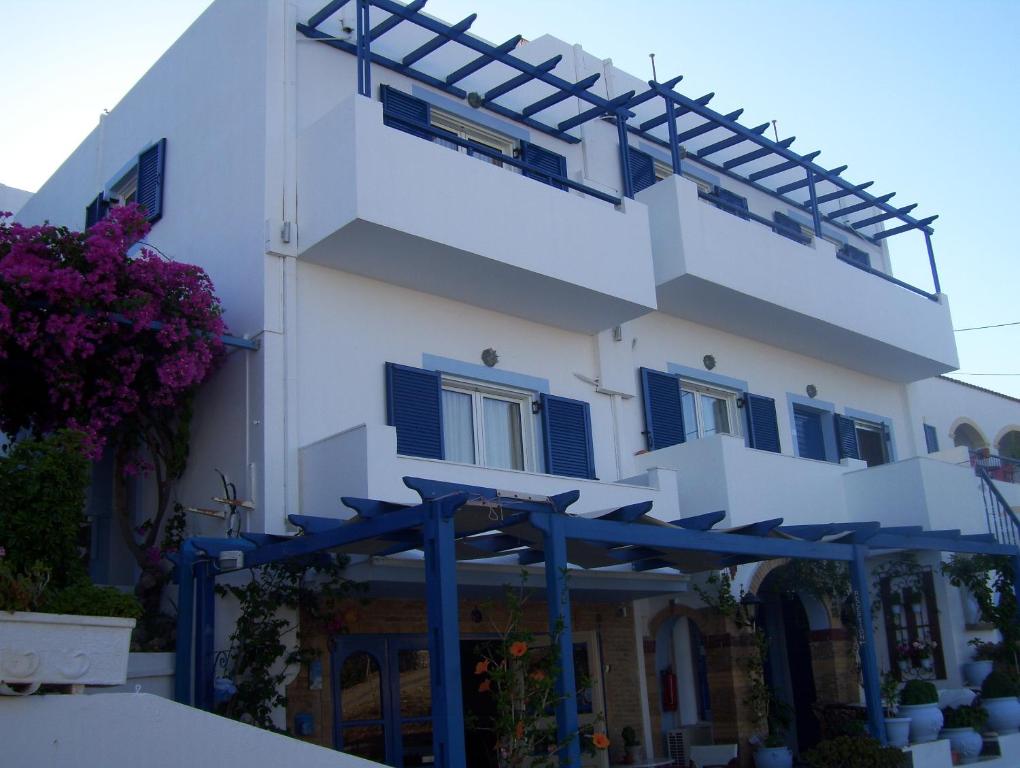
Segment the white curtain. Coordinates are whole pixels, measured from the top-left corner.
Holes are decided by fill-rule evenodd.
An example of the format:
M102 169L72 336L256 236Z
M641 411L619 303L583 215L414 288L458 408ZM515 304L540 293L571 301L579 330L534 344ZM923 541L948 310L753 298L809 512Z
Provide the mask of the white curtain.
M523 456L521 432L520 404L511 402L483 397L483 404L486 464L492 467L523 470Z
M476 463L474 444L474 431L471 395L459 392L443 390L443 423L445 450L445 459L452 461L466 463Z

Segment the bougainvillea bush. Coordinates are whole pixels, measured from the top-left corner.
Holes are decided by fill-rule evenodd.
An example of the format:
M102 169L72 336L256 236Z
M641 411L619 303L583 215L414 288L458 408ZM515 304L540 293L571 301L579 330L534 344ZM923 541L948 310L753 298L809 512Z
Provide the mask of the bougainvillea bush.
M165 575L158 555L173 485L183 472L186 461L192 398L198 386L208 378L222 355L223 314L209 278L200 267L173 261L138 243L150 230L142 211L135 205L112 208L107 216L84 233L49 225L25 227L0 214L0 430L8 435L48 433L61 428L82 432L84 449L92 460L109 451L116 461L114 511L128 547L143 570L138 592L148 613L157 611ZM140 524L131 517L124 476L153 473L156 497L149 518Z

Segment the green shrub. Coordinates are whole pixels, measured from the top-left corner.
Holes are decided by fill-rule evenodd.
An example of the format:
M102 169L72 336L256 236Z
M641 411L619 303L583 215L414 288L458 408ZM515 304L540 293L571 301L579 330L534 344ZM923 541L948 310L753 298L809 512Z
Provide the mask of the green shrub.
M987 712L980 706L961 706L943 708L944 728L973 728L980 731L988 720Z
M12 612L19 611L33 611L37 610L43 598L44 593L49 580L49 571L39 563L29 566L24 573L16 573L4 557L0 556L0 610Z
M128 618L139 618L141 614L141 607L134 595L126 594L113 587L95 585L87 581L83 581L63 589L49 592L43 597L42 610L52 613L93 616L102 616Z
M64 430L39 438L19 440L10 447L5 455L0 454L0 547L4 548L4 558L15 573L24 574L38 563L50 572L49 588L60 588L79 581L86 575L86 566L79 550L79 541L90 476L90 464L83 454L81 433Z
M999 670L993 670L985 679L982 684L981 690L982 698L987 699L1017 697L1020 693L1020 687L1017 683L1011 676L1004 672Z
M906 765L906 754L893 747L884 747L875 739L865 736L841 736L836 738L821 742L813 749L805 753L804 757L809 768L900 768Z
M910 680L904 686L900 694L900 705L918 705L929 704L938 702L938 692L936 687L931 682L919 680Z

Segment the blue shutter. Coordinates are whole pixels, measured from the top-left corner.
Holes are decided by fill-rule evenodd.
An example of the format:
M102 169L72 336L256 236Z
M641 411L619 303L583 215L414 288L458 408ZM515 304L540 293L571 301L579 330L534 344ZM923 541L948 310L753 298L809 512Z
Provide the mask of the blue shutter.
M648 154L629 147L628 149L631 174L631 182L633 191L635 194L646 188L652 186L656 181L653 158Z
M685 442L685 433L680 388L676 376L641 367L640 372L644 405L646 442L649 450L654 450Z
M438 372L419 369L387 362L386 367L387 399L387 423L397 429L397 453L404 455L438 459L444 458L442 419L442 401L441 378Z
M427 130L430 126L430 105L426 102L385 85L380 88L384 117L384 124L423 138L433 138Z
M535 172L523 171L524 175L544 182L559 189L566 189L565 185L552 179L550 175L561 177L566 177L567 170L565 157L539 146L526 141L521 141L521 161L535 169Z
M935 427L931 425L925 424L923 425L927 451L929 454L934 453L939 451L939 445L937 432Z
M546 470L549 474L595 479L589 403L541 393L541 405L544 451Z
M736 194L720 186L714 187L714 194L716 198L716 206L730 213L745 219L749 219L748 212L748 206L746 198Z
M108 210L108 203L104 197L104 193L100 193L85 209L85 228L86 230L105 217Z
M137 190L136 201L145 211L147 220L153 224L160 219L163 211L164 185L164 172L166 148L166 139L164 138L140 154L138 159L137 178Z
M826 455L820 413L813 410L801 409L794 406L794 422L797 444L797 453L799 457L821 460L826 460Z
M840 459L847 458L856 459L860 459L859 449L856 431L856 426L854 420L839 414L834 414L834 423L838 449Z
M778 453L781 452L777 419L774 399L763 396L745 393L743 398L748 430L748 443L749 447Z
M837 254L839 258L852 264L859 265L867 268L871 268L870 256L867 252L849 245L850 244L844 244Z
M809 244L810 238L804 235L800 225L796 220L786 215L779 212L774 212L773 217L773 231L779 234L802 244Z

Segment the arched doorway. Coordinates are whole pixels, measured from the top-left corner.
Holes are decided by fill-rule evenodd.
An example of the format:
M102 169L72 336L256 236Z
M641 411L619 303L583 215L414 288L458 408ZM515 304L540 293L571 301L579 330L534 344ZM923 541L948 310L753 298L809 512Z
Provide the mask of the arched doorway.
M783 575L790 565L785 565L768 572L757 591L759 601L758 624L768 640L768 654L765 665L766 682L775 697L774 711L787 720L786 733L788 745L796 752L803 752L819 742L821 730L814 706L818 698L812 658L811 631L827 621L827 612L818 600L789 589L789 583Z
M969 422L963 421L958 424L952 431L954 446L959 447L966 447L973 452L987 447L987 442L976 427Z
M997 448L999 456L1015 460L1020 460L1020 430L1010 430L999 438Z

